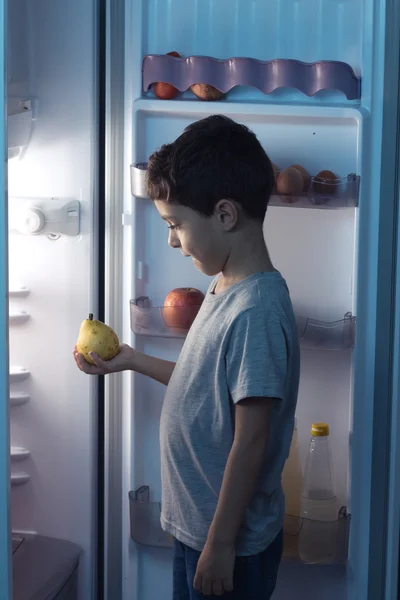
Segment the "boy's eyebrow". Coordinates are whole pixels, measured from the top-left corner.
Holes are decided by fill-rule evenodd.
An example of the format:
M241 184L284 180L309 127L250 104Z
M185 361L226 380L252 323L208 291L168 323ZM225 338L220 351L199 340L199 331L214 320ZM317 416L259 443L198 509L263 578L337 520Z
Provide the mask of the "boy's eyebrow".
M163 215L160 217L164 220L177 220L177 217L176 217L172 215Z

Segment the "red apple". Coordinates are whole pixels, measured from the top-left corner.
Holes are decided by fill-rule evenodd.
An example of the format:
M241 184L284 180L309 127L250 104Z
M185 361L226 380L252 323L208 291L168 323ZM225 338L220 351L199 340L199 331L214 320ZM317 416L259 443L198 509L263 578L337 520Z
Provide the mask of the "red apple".
M188 287L186 288L177 288L172 290L167 296L164 303L163 315L165 323L168 327L189 330L197 314L204 299L204 294L198 289Z
M157 98L162 99L166 99L166 100L175 98L179 92L179 90L170 84L165 82L156 82L153 86L154 93ZM166 54L168 55L180 58L180 54L175 51L170 52Z

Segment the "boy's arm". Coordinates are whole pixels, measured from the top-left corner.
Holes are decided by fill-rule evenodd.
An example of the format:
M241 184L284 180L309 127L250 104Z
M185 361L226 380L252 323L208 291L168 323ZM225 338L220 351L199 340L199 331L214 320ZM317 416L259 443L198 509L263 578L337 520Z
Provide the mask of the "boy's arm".
M233 569L235 557L235 541L244 517L245 512L254 494L264 459L269 436L270 410L276 399L261 397L244 399L235 405L235 433L233 443L226 466L216 511L209 532L206 544L199 561L193 587L206 595L222 593L233 590Z
M122 344L116 357L108 361L104 361L96 353L91 353L90 355L95 365L89 364L82 355L77 350L76 345L73 352L74 358L79 369L89 375L104 375L122 371L131 370L147 376L167 386L170 379L176 363L164 360L144 354L135 350L128 345Z

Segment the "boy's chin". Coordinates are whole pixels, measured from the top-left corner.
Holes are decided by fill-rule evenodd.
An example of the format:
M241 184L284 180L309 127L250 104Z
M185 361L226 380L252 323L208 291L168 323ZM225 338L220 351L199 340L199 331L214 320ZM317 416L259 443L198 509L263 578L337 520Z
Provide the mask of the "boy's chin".
M192 259L193 263L197 270L198 270L202 273L208 276L215 276L219 274L221 269L217 269L215 266L207 265L198 261L192 257Z

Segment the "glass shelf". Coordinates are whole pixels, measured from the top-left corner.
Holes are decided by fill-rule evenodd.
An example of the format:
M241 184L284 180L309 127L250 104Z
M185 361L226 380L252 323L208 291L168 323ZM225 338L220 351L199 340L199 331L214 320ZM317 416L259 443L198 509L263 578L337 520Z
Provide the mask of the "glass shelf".
M187 307L151 307L149 297L141 297L130 301L131 330L137 335L158 337L185 338L190 326L199 310L199 306ZM353 348L355 341L356 318L350 313L346 313L344 319L332 322L326 322L300 316L296 316L297 324L301 347L306 350L340 350ZM168 326L174 322L188 323L187 327L178 327Z
M350 519L344 506L339 512L338 519L333 522L322 522L286 515L284 523L284 545L283 560L293 561L311 564L337 564L343 562L347 559ZM138 544L151 547L166 548L172 548L173 538L162 530L160 522L161 504L157 502L150 502L150 486L142 486L136 490L129 492L130 516L130 526L131 538ZM318 554L305 553L305 547L301 545L301 539L308 541L312 540L311 547L319 550Z
M185 338L201 306L173 307L151 307L150 302L148 297L142 297L135 300L130 300L131 330L137 334L147 336L178 338Z
M308 191L296 196L275 194L270 197L269 206L315 209L333 210L358 207L360 177L353 173L344 177L340 177L328 183L317 180L316 176L311 178ZM146 172L147 174L147 163L138 163L130 166L131 180L131 195L140 198L148 198L147 193Z
M292 59L276 59L268 61L263 61L252 58L233 57L224 60L206 56L177 57L169 55L159 55L153 54L144 57L142 65L143 81L143 89L146 93L154 83L159 82L169 83L181 92L187 90L194 84L199 83L211 85L224 94L228 93L231 89L237 86L244 86L257 89L267 96L279 88L290 88L295 89L308 96L313 96L323 90L336 90L343 93L348 100L360 99L361 93L361 82L349 64L339 61L319 61L311 63L307 63Z
M284 524L284 544L283 559L287 561L294 561L309 564L325 565L342 563L347 561L350 526L350 516L347 512L346 508L342 507L339 512L337 520L332 522L325 522L312 520L289 515L285 515Z

